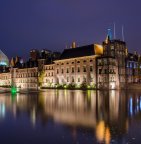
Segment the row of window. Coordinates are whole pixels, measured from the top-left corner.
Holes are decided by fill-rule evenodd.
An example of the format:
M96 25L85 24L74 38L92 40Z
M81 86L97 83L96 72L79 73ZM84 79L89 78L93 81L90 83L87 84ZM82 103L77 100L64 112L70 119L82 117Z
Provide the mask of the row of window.
M71 79L70 77L67 77L66 80L68 82L73 82L71 83L78 82L87 82L87 78L85 77L81 78L83 79L79 78L75 79L72 75ZM90 78L90 82L93 82L93 78ZM64 82L64 79L62 79L62 82Z
M27 79L23 80L19 80L19 83L30 83L37 82L37 79L32 79L34 80L30 79L29 80Z
M36 72L32 73L28 73L18 74L16 76L17 78L30 77L34 77L38 76L38 73Z
M108 81L113 82L115 81L114 77L110 77L110 80L108 77L100 78L99 76L99 82L110 82Z
M12 78L8 76L4 76L0 78L2 79L0 80L6 80Z
M88 60L90 61L86 60L83 60L83 63L89 62L93 62L93 60ZM67 62L66 64L74 64L75 62L70 62L72 63ZM61 65L64 65L66 63L61 63ZM78 61L75 63L80 63L80 61ZM59 65L58 63L57 65Z
M52 72L48 72L50 73L46 73L46 77L49 76L54 76L54 73Z
M105 70L99 69L99 74L115 74L115 73L114 69L103 69Z
M29 88L36 88L38 86L35 84L23 84L20 86L18 87Z
M141 65L137 64L139 63L133 62L128 62L126 66L128 68L136 68L140 67L141 69Z
M47 70L53 70L53 66L48 66L44 68Z
M66 69L66 73L71 73L69 72L74 73L75 72L75 68L73 66L70 70L69 68ZM87 72L87 70L86 66L83 66L83 72ZM89 69L90 72L93 72L93 66L90 66ZM81 71L80 67L77 67L77 71L78 73L81 72ZM62 75L64 73L64 69L62 67L61 71ZM59 74L59 70L58 68L56 73Z

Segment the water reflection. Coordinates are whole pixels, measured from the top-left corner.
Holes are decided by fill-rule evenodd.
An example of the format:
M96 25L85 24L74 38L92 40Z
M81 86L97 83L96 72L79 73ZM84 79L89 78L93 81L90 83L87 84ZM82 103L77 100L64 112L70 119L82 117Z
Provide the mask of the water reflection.
M12 113L13 117L16 118L20 116L20 114L25 113L27 114L33 127L36 127L37 120L41 120L41 123L47 124L49 119L55 123L58 123L68 128L71 132L73 138L76 139L78 133L80 128L87 130L92 134L94 138L93 141L95 141L95 137L98 143L103 143L109 144L112 140L119 141L123 141L125 134L128 134L129 127L133 119L137 119L141 120L140 113L141 115L141 97L139 93L128 92L122 91L121 92L117 91L103 91L105 92L97 91L80 91L58 90L48 90L47 92L43 92L39 93L24 95L26 94L9 95L11 94L0 94L0 120L4 120L4 119L8 112Z

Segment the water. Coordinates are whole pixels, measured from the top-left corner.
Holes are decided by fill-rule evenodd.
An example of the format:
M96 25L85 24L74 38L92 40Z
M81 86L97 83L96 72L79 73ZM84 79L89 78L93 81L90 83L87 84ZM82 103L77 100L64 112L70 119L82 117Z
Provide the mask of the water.
M107 144L111 143L112 144L140 144L141 138L141 92L109 91L99 92L101 91L87 91L55 90L48 90L48 91L39 93L29 94L19 94L15 95L7 94L0 94L0 144L65 144L99 144L103 143Z

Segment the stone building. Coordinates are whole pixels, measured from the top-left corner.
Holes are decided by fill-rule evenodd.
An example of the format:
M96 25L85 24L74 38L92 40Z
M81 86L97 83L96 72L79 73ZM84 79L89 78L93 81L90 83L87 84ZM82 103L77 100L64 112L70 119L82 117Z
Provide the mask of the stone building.
M83 46L81 47L74 47L69 49L65 49L61 55L59 60L55 60L53 64L43 66L45 67L45 69L44 86L49 84L46 83L58 84L63 85L68 85L70 84L79 86L84 83L88 85L92 85L96 84L96 72L95 74L96 68L96 57L100 56L103 52L103 48L99 45L92 44L92 45Z
M126 84L126 80L125 61L127 55L126 50L126 43L122 41L118 40L111 40L110 41L109 36L107 40L103 42L103 50L104 52L102 56L97 59L97 87L99 88L103 87L102 88L116 89L115 88L119 89L120 88L124 88Z
M0 86L5 86L14 85L22 89L38 89L38 87L54 87L54 88L60 85L64 87L69 86L67 85L72 85L78 88L84 85L90 88L105 89L121 89L126 87L130 83L141 83L141 59L140 55L136 53L132 54L127 51L126 43L120 40L114 40L107 36L107 38L101 45L97 44L93 44L84 46L76 47L76 43L73 43L71 48L65 48L61 55L57 52L53 52L44 49L40 52L37 50L30 50L30 57L28 61L24 63L20 57L12 58L10 65L10 68L6 67L3 68L3 71L0 72ZM0 53L5 59L0 59L0 62L6 60L8 67L8 61L6 56L5 58L3 53Z

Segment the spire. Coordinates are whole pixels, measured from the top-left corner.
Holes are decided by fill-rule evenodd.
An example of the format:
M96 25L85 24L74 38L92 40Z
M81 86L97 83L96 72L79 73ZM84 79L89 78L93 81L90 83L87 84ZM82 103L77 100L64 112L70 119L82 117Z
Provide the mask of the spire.
M114 39L116 39L116 26L114 21Z
M110 40L112 39L112 33L110 28L108 28L108 30L106 31L108 31L107 35Z
M109 27L107 30L107 35L105 41L105 43L107 43L112 39L112 35L111 30Z
M122 24L122 40L125 41L124 36L124 26Z

